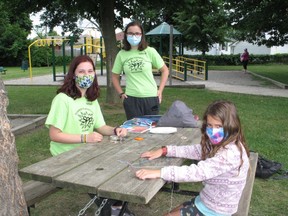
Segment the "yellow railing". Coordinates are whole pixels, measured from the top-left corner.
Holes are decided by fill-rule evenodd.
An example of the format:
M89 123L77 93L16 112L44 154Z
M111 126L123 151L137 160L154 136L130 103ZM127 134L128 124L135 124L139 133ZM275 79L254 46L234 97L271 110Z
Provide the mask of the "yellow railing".
M207 66L206 61L204 61L196 59L188 58L181 56L177 56L177 57L172 59L172 77L176 78L177 79L185 81L193 79L207 80ZM168 66L169 64L169 57L163 56L164 61Z

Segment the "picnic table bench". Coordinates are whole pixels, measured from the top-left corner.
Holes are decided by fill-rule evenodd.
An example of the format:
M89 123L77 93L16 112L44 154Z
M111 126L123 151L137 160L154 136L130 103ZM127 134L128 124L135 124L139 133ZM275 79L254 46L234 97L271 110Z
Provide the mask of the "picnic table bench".
M23 186L23 190L26 203L29 215L30 215L30 209L31 207L35 207L35 204L41 201L50 195L56 192L61 189L56 187L51 184L43 182L31 180L29 181L24 183Z

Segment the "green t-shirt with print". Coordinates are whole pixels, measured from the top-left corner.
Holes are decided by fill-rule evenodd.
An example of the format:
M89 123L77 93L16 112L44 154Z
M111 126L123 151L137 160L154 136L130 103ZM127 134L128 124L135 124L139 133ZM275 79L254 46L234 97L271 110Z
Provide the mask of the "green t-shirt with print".
M55 97L52 102L51 108L47 118L45 124L48 128L52 125L60 130L65 133L72 134L87 134L92 133L96 129L106 124L105 123L102 113L101 109L97 100L92 102L88 101L85 97L79 98L75 100L63 93L58 93ZM75 148L84 144L81 143L73 144L67 144L50 141L50 151L53 156L57 155Z
M159 54L155 49L151 47L147 47L144 51L134 50L130 50L128 51L122 50L117 54L112 71L112 72L116 74L120 74L123 70L125 72L126 82L126 87L125 94L135 97L157 97L157 85L153 75L152 68L158 69L162 68L164 64L163 60Z

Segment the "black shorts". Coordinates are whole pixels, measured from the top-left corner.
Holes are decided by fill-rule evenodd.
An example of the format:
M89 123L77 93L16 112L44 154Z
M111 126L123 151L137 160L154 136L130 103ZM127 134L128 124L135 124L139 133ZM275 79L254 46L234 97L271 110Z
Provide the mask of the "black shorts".
M135 117L140 117L146 115L158 115L159 113L160 108L159 99L158 97L150 97L142 98L134 97L127 95L129 97L124 99L123 104L127 120L131 119Z

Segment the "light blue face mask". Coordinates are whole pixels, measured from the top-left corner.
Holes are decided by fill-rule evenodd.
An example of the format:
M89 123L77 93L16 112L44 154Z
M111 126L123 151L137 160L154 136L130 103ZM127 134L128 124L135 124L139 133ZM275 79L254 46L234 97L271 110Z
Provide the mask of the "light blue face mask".
M85 75L83 76L76 76L75 80L76 84L78 84L79 87L82 88L86 89L90 87L92 84L94 80L95 76L96 75Z
M142 36L138 36L138 37L134 35L132 36L133 35L128 35L127 38L127 40L131 46L138 46L141 41Z

